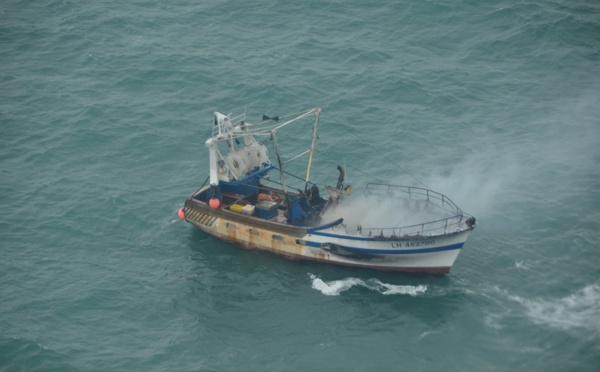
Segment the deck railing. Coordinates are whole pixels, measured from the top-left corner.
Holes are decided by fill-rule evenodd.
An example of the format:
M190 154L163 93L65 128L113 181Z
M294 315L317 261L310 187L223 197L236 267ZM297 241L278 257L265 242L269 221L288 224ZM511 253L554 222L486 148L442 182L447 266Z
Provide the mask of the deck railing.
M420 236L425 237L456 232L464 229L465 214L454 202L444 195L424 188L371 183L366 186L365 192L369 195L374 195L399 199L425 201L432 205L441 209L448 217L432 221L407 226L387 227L360 227L359 233L365 236L382 237L380 238L391 239L412 236Z

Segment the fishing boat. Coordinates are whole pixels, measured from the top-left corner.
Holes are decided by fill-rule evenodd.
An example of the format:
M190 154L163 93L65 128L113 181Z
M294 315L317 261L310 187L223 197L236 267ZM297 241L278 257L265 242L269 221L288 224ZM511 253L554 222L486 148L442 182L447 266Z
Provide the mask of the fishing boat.
M187 199L178 213L181 218L203 231L227 242L246 248L271 252L288 258L307 260L363 268L392 271L448 273L475 226L475 218L465 213L446 196L425 188L373 183L366 184L363 195L351 195L352 187L345 182L345 168L338 165L334 180L335 185L321 188L312 182L310 178L314 159L321 109L317 108L291 115L271 117L265 115L255 124L246 121L246 113L237 116L214 113L211 136L204 142L208 150L209 174L203 185ZM286 157L282 150L282 140L291 138L283 134L286 130L297 126L308 133L306 147L296 155ZM290 172L290 162L297 162L308 157L306 172L299 176ZM275 154L272 162L268 152Z

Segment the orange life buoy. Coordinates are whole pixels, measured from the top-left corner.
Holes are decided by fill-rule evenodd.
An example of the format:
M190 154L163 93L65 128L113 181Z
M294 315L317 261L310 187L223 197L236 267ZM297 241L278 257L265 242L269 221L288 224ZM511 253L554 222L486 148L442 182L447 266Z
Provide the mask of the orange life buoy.
M263 193L259 193L258 195L258 199L259 201L263 201L268 200L266 201L271 201L273 200L271 196L268 194Z

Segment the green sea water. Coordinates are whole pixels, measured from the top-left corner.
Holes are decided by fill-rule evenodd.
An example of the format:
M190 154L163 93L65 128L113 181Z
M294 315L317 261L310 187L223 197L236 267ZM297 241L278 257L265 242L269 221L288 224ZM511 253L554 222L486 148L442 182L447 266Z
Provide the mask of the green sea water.
M133 1L8 0L0 2L0 371L356 371L401 370L432 371L597 371L600 366L600 5L597 1L247 1ZM323 185L336 183L336 164L346 164L348 182L359 186L374 180L429 187L448 196L464 210L476 216L478 225L448 276L395 274L286 260L273 255L243 250L212 238L177 218L177 211L208 176L208 155L204 142L211 133L212 112L247 112L251 121L266 115L282 115L314 107L323 107L313 180Z

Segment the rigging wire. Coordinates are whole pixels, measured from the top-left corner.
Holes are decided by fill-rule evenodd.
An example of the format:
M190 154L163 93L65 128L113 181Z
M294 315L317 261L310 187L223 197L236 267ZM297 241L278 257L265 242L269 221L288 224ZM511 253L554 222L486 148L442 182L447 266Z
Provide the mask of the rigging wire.
M355 137L371 149L401 170L406 174L411 177L424 187L429 188L424 182L409 172L402 166L355 133L354 129L341 122L327 111L323 109L320 111L326 114L336 123L344 128ZM269 137L272 139L272 130L281 126L281 123L268 119L255 124L249 124L248 127L251 135ZM351 166L347 166L350 168L367 176L378 180L385 183L386 181L380 178L358 168ZM304 115L314 110L313 109L278 117L282 122L285 119L299 115ZM230 133L231 138L239 138L244 136L248 133L241 132L239 133ZM332 157L317 149L315 149L316 152L337 162L341 160ZM245 115L240 115L234 119L238 119Z
M386 181L376 176L370 174L358 168L344 164L345 169L347 167L353 170L361 173L371 178L373 178L385 183ZM342 161L338 159L326 154L325 152L315 149L315 151L321 155L322 155L339 163Z
M427 185L415 176L410 173L403 167L373 146L368 142L363 139L356 134L353 129L346 125L342 123L330 114L329 115L329 111L321 110L326 114L334 121L338 124L345 128L353 135L364 143L370 148L375 151L381 156L387 160L391 163L395 165L404 172L426 188L430 188ZM360 171L360 172L375 178L379 178L375 176L370 175L364 171L353 168L354 169Z

